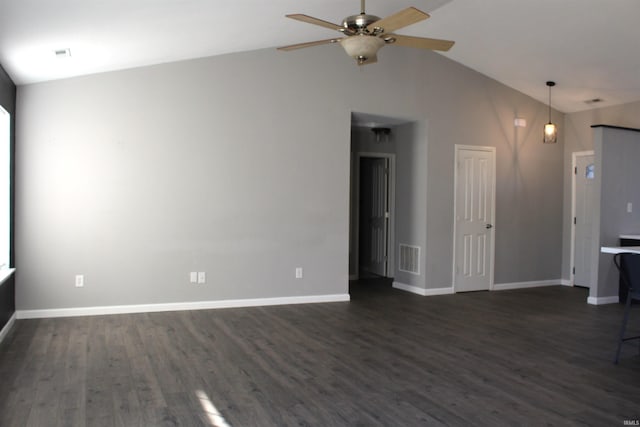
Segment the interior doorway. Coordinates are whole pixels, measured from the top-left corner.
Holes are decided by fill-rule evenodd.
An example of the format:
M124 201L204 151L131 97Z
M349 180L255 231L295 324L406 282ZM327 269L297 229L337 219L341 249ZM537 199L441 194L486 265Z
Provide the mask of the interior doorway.
M358 225L357 254L358 277L368 277L372 276L389 277L392 270L391 265L393 261L392 228L392 187L393 177L392 173L395 163L395 155L387 153L357 153L358 177L357 193Z
M396 167L397 151L404 147L405 151L413 144L413 129L409 121L363 113L351 113L351 163L350 186L349 241L349 279L353 281L370 278L393 278L396 271L395 249L396 205ZM411 164L406 168L411 172Z
M594 197L595 191L594 187L595 173L594 151L573 152L572 159L573 172L572 179L572 234L571 245L572 285L589 288L593 285L594 281L591 257L591 250L594 244L593 227Z

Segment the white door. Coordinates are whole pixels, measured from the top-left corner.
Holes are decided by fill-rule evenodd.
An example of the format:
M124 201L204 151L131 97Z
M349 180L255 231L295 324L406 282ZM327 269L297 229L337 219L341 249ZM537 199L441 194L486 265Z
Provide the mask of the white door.
M574 245L573 284L579 286L588 287L590 288L593 283L592 271L590 257L591 249L594 243L592 230L594 206L593 207L594 187L594 179L596 171L594 169L594 157L593 152L582 152L580 153L574 153L574 184L573 188L574 196L574 214L573 218L574 226Z
M360 165L360 194L361 198L360 205L360 268L374 274L382 276L387 276L387 262L389 207L388 187L389 181L389 158L370 158L362 157Z
M456 145L454 227L454 291L459 292L489 290L493 284L494 220L495 198L495 147L485 147L460 146Z

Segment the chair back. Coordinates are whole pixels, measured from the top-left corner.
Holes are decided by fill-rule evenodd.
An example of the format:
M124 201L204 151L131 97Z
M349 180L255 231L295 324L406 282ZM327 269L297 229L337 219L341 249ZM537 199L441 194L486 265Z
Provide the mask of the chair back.
M640 299L640 254L628 253L619 253L614 256L614 263L619 270L622 283L627 287L629 296L634 299Z

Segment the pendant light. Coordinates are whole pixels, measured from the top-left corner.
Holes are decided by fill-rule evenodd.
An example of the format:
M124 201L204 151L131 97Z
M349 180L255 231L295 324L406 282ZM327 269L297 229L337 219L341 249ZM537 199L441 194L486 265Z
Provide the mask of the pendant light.
M558 130L556 125L551 122L551 87L555 86L555 82L551 81L547 81L546 84L549 88L549 102L548 107L549 117L549 121L544 127L544 132L543 143L547 143L552 144L557 142L557 136Z

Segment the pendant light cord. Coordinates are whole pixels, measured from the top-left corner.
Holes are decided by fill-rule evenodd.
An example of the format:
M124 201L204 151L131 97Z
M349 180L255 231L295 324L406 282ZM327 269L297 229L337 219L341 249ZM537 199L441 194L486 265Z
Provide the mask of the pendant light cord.
M551 114L551 85L549 85L549 94L548 99L549 97L548 106L548 118L550 124L551 122L550 116Z
M551 88L556 85L554 81L547 81L546 84L547 85L549 89L549 93L548 98L549 98L548 105L548 113L549 123L551 123Z

